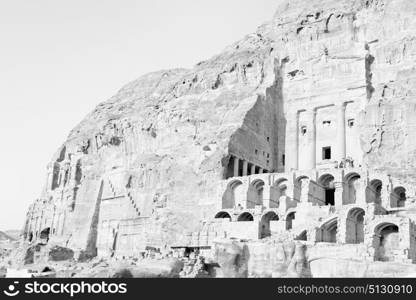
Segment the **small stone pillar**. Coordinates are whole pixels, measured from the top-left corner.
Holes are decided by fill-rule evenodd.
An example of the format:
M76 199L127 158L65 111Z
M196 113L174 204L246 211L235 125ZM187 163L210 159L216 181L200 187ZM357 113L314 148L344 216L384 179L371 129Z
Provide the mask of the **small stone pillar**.
M234 177L239 177L239 158L235 157L234 158Z
M306 155L308 156L307 164L305 168L309 170L317 168L316 167L316 111L317 110L313 109L311 110L306 112L307 118L307 136L308 146Z

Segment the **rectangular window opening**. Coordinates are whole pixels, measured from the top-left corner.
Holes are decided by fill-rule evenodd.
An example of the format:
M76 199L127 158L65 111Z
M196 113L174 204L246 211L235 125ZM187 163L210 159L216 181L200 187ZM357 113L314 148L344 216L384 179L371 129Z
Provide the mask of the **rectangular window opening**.
M322 150L322 159L325 160L330 160L331 158L331 147L323 147Z

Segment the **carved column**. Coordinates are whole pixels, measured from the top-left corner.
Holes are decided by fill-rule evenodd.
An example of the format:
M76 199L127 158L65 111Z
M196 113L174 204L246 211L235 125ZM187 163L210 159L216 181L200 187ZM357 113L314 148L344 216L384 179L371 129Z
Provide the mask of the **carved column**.
M234 158L234 177L239 177L239 158L235 157Z
M381 197L381 203L384 208L390 208L391 206L391 199L390 201L392 190L393 192L393 186L391 182L389 181L385 183L383 182L380 199Z
M345 110L346 108L345 103L340 103L342 104L336 105L337 125L336 146L336 154L335 158L338 162L339 163L345 159L346 157L346 129L345 122L346 124L345 114Z
M243 176L247 176L248 174L248 162L247 160L243 160Z
M286 147L285 151L286 161L286 166L285 168L287 172L298 169L298 165L299 137L299 114L297 111L289 114L288 115L286 131Z
M312 110L306 112L307 120L307 140L308 142L307 153L303 154L308 156L306 169L315 169L316 167L316 109L312 109Z

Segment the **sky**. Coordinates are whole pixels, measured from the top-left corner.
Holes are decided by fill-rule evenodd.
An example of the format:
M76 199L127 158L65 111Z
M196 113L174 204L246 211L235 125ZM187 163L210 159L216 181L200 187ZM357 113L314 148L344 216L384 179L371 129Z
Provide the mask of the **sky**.
M155 70L183 67L188 68L220 52L227 46L256 30L258 26L272 18L278 1L274 0L147 0L0 0L0 189L0 230L17 229L23 228L26 212L31 202L39 197L46 178L46 165L74 127L98 104L114 95L122 86L144 74Z

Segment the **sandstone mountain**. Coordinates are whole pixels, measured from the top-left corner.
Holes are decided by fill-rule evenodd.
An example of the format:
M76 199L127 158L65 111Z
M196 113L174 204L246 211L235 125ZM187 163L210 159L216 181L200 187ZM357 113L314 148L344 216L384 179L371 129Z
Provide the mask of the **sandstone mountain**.
M413 182L416 169L416 115L415 87L416 83L416 2L412 0L280 0L273 18L239 41L229 46L221 53L188 69L164 70L145 75L123 87L117 94L99 105L73 129L48 166L48 178L41 195L28 210L24 236L28 240L45 238L79 251L81 256L105 255L117 249L124 256L149 246L158 247L184 245L187 234L204 227L204 221L213 217L217 211L232 172L232 156L244 158L252 163L253 170L261 169L271 173L290 172L287 161L292 158L285 146L288 140L287 129L291 120L290 107L293 99L302 99L306 109L319 97L327 99L345 97L355 101L354 111L359 132L360 145L355 145L356 161L360 166L398 176L408 183Z

